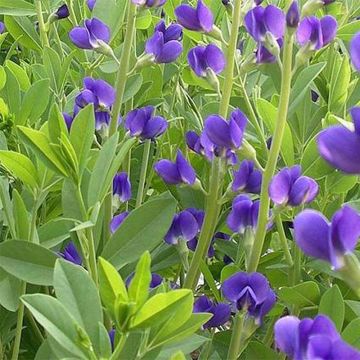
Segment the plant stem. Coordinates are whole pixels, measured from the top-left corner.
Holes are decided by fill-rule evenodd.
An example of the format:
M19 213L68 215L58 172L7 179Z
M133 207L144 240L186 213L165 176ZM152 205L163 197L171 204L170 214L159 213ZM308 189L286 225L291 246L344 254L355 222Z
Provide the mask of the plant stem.
M263 176L260 199L260 205L258 223L255 236L255 240L251 254L248 271L253 273L257 269L262 251L263 246L266 233L270 203L268 188L275 171L277 162L279 155L287 119L289 101L291 89L292 69L293 39L293 34L291 34L287 31L285 35L282 78L280 98L279 106L277 116L276 126L268 159Z
M185 281L184 288L195 289L200 275L199 269L201 262L206 256L212 238L214 234L221 209L221 203L219 200L222 195L222 176L223 161L219 158L215 158L212 163L211 173L209 181L209 186L205 209L205 219L199 236L199 240L188 272ZM238 30L240 26L241 16L241 0L235 0L232 23L229 44L227 51L227 66L225 70L225 77L222 92L222 98L220 103L219 112L220 116L226 118L230 101L234 76L234 64L238 35Z
M290 268L291 267L292 267L294 263L291 254L289 250L288 243L284 230L283 225L280 214L276 214L275 219L276 226L284 253L285 259Z
M292 271L292 276L291 283L293 286L299 283L300 282L301 274L301 262L302 254L300 249L294 241L293 254L294 252L294 261Z
M35 0L36 11L38 20L39 29L42 46L46 46L49 47L49 41L47 36L47 32L46 32L44 20L42 12L42 9L41 0Z
M145 141L144 145L142 162L139 185L137 195L136 204L136 208L138 208L142 203L143 199L144 189L149 160L149 158L151 147L151 140L149 139Z
M236 314L233 327L231 339L229 348L228 353L227 360L234 360L238 359L241 347L242 336L244 321L244 314L240 312Z
M15 339L13 347L13 351L12 355L11 360L17 360L18 358L20 347L22 331L23 324L24 308L24 302L20 301L18 310L17 319L16 331L15 335ZM21 296L25 294L26 292L26 288L27 284L23 281L21 285L22 285L21 292Z

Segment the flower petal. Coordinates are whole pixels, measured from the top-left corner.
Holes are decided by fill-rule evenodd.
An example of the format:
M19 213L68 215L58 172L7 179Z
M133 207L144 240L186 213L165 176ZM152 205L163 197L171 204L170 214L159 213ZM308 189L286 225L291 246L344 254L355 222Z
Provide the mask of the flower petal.
M331 15L327 15L320 19L320 23L322 32L323 40L323 46L324 46L330 43L335 38L337 30L337 23L336 19L332 16Z
M352 63L355 69L359 72L360 72L360 32L358 32L352 39L350 43L350 55Z
M275 6L271 5L270 5L265 8L264 15L264 20L267 30L267 31L271 32L273 36L277 39L282 37L284 36L285 28L286 23L285 16L282 10Z
M291 358L294 358L298 340L298 330L300 321L297 317L293 316L286 316L281 318L275 323L274 330L275 342L277 347L283 352Z
M248 276L246 273L242 272L238 272L227 279L223 282L221 289L224 296L224 297L230 301L235 302L239 299L239 296L242 291L248 284Z
M183 49L182 45L179 41L175 40L171 40L171 41L166 42L163 46L160 53L157 55L155 61L158 63L169 63L176 60L180 55L181 54Z
M89 33L86 28L80 27L74 27L69 33L69 37L72 42L79 48L84 49L92 49L92 45L90 43L90 37Z
M199 22L196 10L190 6L185 4L182 4L175 9L175 14L177 18L178 23L182 25L185 28L190 30L197 31L202 30Z
M211 32L214 24L214 18L212 13L210 9L204 4L202 0L198 0L196 11L199 23L204 31L207 32Z
M186 184L192 185L194 184L196 179L196 175L194 170L189 162L185 159L180 150L178 150L176 160L176 164L181 180Z
M166 183L175 185L181 183L182 180L179 173L178 169L176 165L170 161L166 159L163 159L158 162L154 165L154 169L157 173Z

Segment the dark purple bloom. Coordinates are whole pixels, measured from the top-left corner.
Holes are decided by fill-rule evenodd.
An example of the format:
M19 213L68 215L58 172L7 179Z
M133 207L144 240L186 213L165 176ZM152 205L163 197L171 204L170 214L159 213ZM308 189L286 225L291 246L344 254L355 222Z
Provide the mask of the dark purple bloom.
M72 123L74 119L74 117L73 117L69 114L65 112L62 113L62 114L66 125L68 130L70 130Z
M274 38L276 40L283 37L285 30L285 16L282 10L273 5L269 5L265 8L260 6L257 6L248 12L245 17L245 24L246 28L249 33L256 41L261 43L265 42L267 33L271 34Z
M352 63L355 69L359 72L360 72L360 32L358 32L352 39L350 43L350 55Z
M57 19L63 19L69 17L69 10L66 4L65 4L61 6L60 6L56 12L55 13L55 17L56 15Z
M295 28L298 26L300 19L300 12L298 2L297 0L294 0L291 4L287 12L286 17L286 23L288 27Z
M274 330L275 340L276 346L290 358L298 360L314 359L333 360L347 359L360 360L360 352L343 341L331 320L326 315L317 315L314 319L306 318L300 320L294 316L288 316L281 318L275 323Z
M256 52L256 62L259 64L273 63L276 62L276 56L271 53L263 44L259 43ZM278 39L277 42L279 46L279 48L281 48L283 44L283 40L282 39Z
M187 145L191 150L200 155L204 155L205 154L205 150L201 143L201 141L200 137L196 132L192 131L188 131L186 134L186 141Z
M163 281L163 277L156 273L152 273L151 276L151 281L149 285L149 288L150 290L155 288L160 285ZM128 287L129 287L132 280L135 274L133 273L127 277L127 278L125 282L127 288Z
M96 4L96 0L87 0L87 5L90 11L92 11L94 8Z
M4 23L0 21L0 34L3 34L5 31L6 30L5 25Z
M263 1L264 0L254 0L254 1L256 5L260 5Z
M198 233L200 229L199 225L198 220L191 211L186 210L174 215L174 217L170 228L165 236L164 240L169 244L174 245L178 244L180 240L189 241L193 239Z
M301 175L301 168L298 164L290 168L284 168L277 173L270 182L269 189L269 195L273 202L278 205L289 206L298 206L313 201L318 192L318 186L315 180L309 177Z
M247 310L249 316L254 317L256 324L260 325L264 317L273 307L276 301L276 297L274 292L270 287L269 283L265 276L256 272L252 273L238 272L224 281L221 288L225 298L232 302L238 310Z
M213 327L218 327L226 323L230 319L231 313L231 309L229 305L224 303L220 303L216 304L210 299L207 296L203 295L196 300L194 303L193 313L210 313L214 315L203 325L204 330L205 329Z
M111 233L113 233L118 229L125 219L129 214L129 212L125 211L113 217L110 224L110 229Z
M182 29L180 25L176 24L172 24L166 27L165 23L162 19L156 26L153 36L147 40L145 47L145 52L150 55L154 57L153 61L157 63L169 63L177 59L183 50L181 42L182 36Z
M130 135L140 137L142 140L147 139L153 139L159 136L165 132L168 125L166 120L162 117L158 116L154 116L155 108L152 106L147 106L142 108L133 110L129 112L126 119L125 124L126 129L130 131Z
M311 50L318 50L330 43L334 39L336 35L337 29L337 23L334 17L327 15L320 19L319 19L314 16L306 17L301 21L297 31L297 39L298 43L302 46L308 45Z
M259 201L253 202L248 196L242 195L238 195L234 200L232 204L232 208L227 218L227 224L229 228L233 231L237 233L243 234L247 228L254 229L257 225L259 209Z
M164 159L157 162L154 166L154 168L157 173L166 183L174 185L179 184L184 184L193 185L196 180L196 174L193 168L189 162L185 159L181 151L178 150L175 163L171 162L170 160Z
M310 210L306 210L297 215L294 221L294 225L295 241L305 254L312 257L327 261L337 270L344 266L344 255L353 252L360 236L360 216L355 210L348 206L344 206L333 215L331 223L318 211Z
M72 29L69 33L70 40L78 47L82 49L89 49L100 50L104 45L109 43L110 39L110 31L109 27L100 20L96 18L86 19L84 23L84 27L76 27Z
M353 107L350 111L354 125L354 132L341 125L332 126L323 130L318 136L317 139L318 150L321 156L334 167L346 173L353 174L360 174L360 107Z
M187 4L183 4L179 6L175 9L175 14L179 23L185 28L189 30L198 31L202 31L208 33L212 31L214 24L214 18L212 13L210 9L204 4L202 0L198 0L197 7L193 8Z
M234 178L231 188L233 192L245 192L257 194L260 193L262 178L262 174L260 170L254 168L254 163L249 160L242 161L238 170L233 172Z
M78 251L77 250L73 242L71 240L68 244L60 254L61 257L70 262L77 265L81 265L82 263L82 258Z
M325 6L326 5L327 5L331 3L335 2L335 0L323 0Z
M121 203L125 202L131 199L132 194L130 181L126 172L121 172L116 175L115 176L113 180L113 193L114 197L117 197Z
M223 52L215 44L210 44L206 46L197 46L191 49L188 55L188 61L190 66L197 76L202 77L206 77L209 71L213 71L213 73L218 74L224 70L226 61Z
M234 150L239 148L242 144L244 134L247 123L247 119L243 112L240 111L240 109L236 109L231 113L229 121L227 121L219 115L210 115L205 121L204 131L201 140L203 146L209 150L211 143L216 147L215 152L222 156L226 155L226 150Z
M159 7L165 4L166 0L132 0L132 1L135 5L142 6L150 8L155 7Z

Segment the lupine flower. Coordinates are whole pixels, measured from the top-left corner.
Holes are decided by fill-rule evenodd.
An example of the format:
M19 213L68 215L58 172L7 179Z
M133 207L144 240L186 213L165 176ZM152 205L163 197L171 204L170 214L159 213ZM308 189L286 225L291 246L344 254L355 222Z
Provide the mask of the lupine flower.
M82 49L95 50L101 51L104 46L104 44L108 44L110 40L110 31L109 27L100 20L96 18L86 19L84 23L84 27L76 27L72 29L69 33L70 40L78 47Z
M254 39L256 41L260 43L264 43L266 39L267 34L271 34L275 40L282 38L284 36L285 28L285 16L282 10L273 5L269 5L265 8L260 6L257 6L248 12L245 17L245 25L248 32Z
M68 130L70 130L72 123L74 119L74 117L69 114L65 112L62 113L62 114L66 125Z
M237 233L243 234L247 228L254 229L257 225L259 209L259 201L254 202L247 196L243 195L239 195L234 199L232 204L232 208L227 218L227 224L229 228L233 231Z
M306 318L300 320L294 316L288 316L281 318L275 323L274 330L275 340L276 346L290 358L298 360L317 359L347 359L360 360L360 352L343 341L331 320L326 315L317 315L314 319Z
M291 4L287 12L286 17L286 23L288 27L292 28L296 28L298 25L300 21L300 12L298 2L297 0L294 0Z
M193 168L189 162L185 159L181 151L178 150L175 163L171 162L170 160L164 159L161 160L154 165L154 168L157 173L166 183L174 185L178 184L182 184L193 185L196 180L196 174Z
M122 203L127 201L131 199L132 194L130 181L126 172L121 172L116 175L115 176L113 180L113 195Z
M318 50L330 43L334 39L336 35L337 29L337 23L334 17L327 15L320 19L319 19L314 16L307 17L302 20L297 30L297 39L298 43L302 46L309 46L309 50Z
M261 325L263 318L273 307L276 301L276 297L274 292L270 287L269 283L265 276L256 272L252 273L238 272L224 281L221 288L225 298L232 302L238 310L246 310L249 316L254 317L256 325Z
M360 32L358 32L352 39L350 43L350 57L353 65L356 70L360 72Z
M152 273L151 276L151 281L149 285L149 288L150 290L155 288L160 285L163 281L163 280L162 276L156 273ZM129 287L132 280L135 274L133 272L132 274L128 276L125 282L126 286Z
M111 233L116 233L114 232L118 229L125 219L129 214L129 212L125 211L113 217L110 224L110 229Z
M204 131L202 135L202 145L206 148L210 148L208 140L218 149L214 149L216 155L221 156L226 155L226 150L230 149L231 150L238 149L242 144L245 129L248 121L245 115L238 108L231 113L229 121L227 121L219 115L210 115L205 121Z
M55 11L55 15L58 20L63 19L69 17L69 10L66 4L60 6L56 12Z
M6 30L5 25L4 23L0 21L0 34L3 34L5 31Z
M147 139L153 139L159 136L165 132L168 126L167 122L163 117L159 116L154 116L155 107L151 106L147 106L142 108L133 110L129 112L126 119L125 124L126 129L130 131L130 135L140 137L142 140Z
M196 313L210 313L214 315L203 325L204 330L205 329L213 327L218 327L226 323L230 319L231 313L231 309L229 305L224 303L220 303L216 304L210 299L204 295L198 298L194 303L193 312Z
M94 8L96 4L96 0L87 0L87 5L90 11L92 11Z
M211 258L215 256L215 251L214 244L217 239L222 240L229 240L230 238L231 237L227 234L221 232L217 232L212 239L207 253L208 258ZM190 250L195 251L198 244L198 239L199 238L195 237L193 239L187 242L187 246Z
M142 6L149 8L155 7L159 7L165 4L166 2L166 0L132 0L132 1L135 5Z
M341 125L332 126L323 130L318 136L317 139L318 150L321 156L334 167L346 173L353 174L360 174L360 107L355 107L350 110L350 112L354 125L354 132Z
M180 25L176 24L171 24L166 28L165 22L162 20L156 25L154 33L152 37L147 40L145 47L145 52L148 54L153 56L153 61L156 63L169 63L177 59L183 50L182 45L180 41L182 37L182 29Z
M344 265L344 255L352 253L358 241L360 234L360 214L348 206L344 206L334 214L330 223L320 212L312 210L306 210L297 215L294 221L294 228L295 240L297 244L306 255L329 262L336 270L341 269Z
M233 172L234 178L231 187L232 191L237 192L245 192L257 194L260 193L262 179L262 175L260 170L254 168L254 163L249 160L242 161L238 170Z
M82 258L78 251L77 250L73 242L71 240L67 245L62 252L59 253L60 256L66 260L72 263L77 265L81 265L82 263Z
M89 104L94 104L96 128L96 130L100 130L103 127L108 125L110 121L110 111L113 104L115 100L116 94L115 89L105 81L100 79L94 79L89 77L85 77L83 81L84 88L80 92L75 99L74 116L78 113L80 108L83 108Z
M171 226L164 238L165 242L169 244L174 245L178 244L180 240L189 241L193 239L198 233L200 229L199 223L197 218L193 215L191 211L185 210L174 216Z
M197 6L195 9L190 6L186 4L182 4L175 9L175 14L177 18L178 23L182 25L185 29L196 31L200 31L208 33L213 30L214 22L214 18L212 13L210 9L204 4L202 0L198 0Z
M190 66L197 76L202 77L206 77L211 70L215 74L219 74L224 70L226 61L223 52L215 44L210 44L206 46L197 46L191 49L188 55L188 61Z
M270 182L269 189L269 193L270 197L275 204L285 206L298 206L313 201L318 192L318 186L315 180L309 177L301 175L301 168L298 164L290 168L284 168L277 173Z

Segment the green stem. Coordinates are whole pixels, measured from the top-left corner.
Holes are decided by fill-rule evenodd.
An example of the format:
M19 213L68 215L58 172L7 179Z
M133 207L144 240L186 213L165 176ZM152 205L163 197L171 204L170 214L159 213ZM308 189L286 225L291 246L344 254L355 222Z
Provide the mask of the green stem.
M293 247L294 255L294 261L292 271L292 277L291 282L293 286L299 283L300 282L301 274L301 264L302 254L300 249L296 244L294 241L294 249Z
M151 140L149 139L145 141L144 145L142 162L139 185L137 195L136 204L136 208L137 208L141 205L143 200L144 190L147 172L151 147Z
M276 126L268 159L263 176L260 199L260 205L258 223L255 236L255 240L251 254L248 271L251 272L256 271L261 255L266 233L270 203L268 188L275 171L277 162L279 155L287 119L290 94L291 90L292 68L293 40L293 35L287 31L285 36L282 78L281 89L279 106L277 116Z
M222 173L223 163L220 158L216 158L212 163L211 173L209 181L209 185L208 194L206 199L205 216L204 222L199 237L198 244L191 262L191 264L185 280L184 288L195 289L200 275L199 269L201 262L206 256L212 238L214 234L221 209L220 197L222 196ZM234 71L235 55L237 46L238 32L241 20L241 0L235 0L232 23L229 44L227 51L227 66L225 70L224 83L222 91L222 98L220 103L219 112L220 116L226 118L228 112L233 84L234 76Z
M44 20L42 12L42 9L41 0L35 0L36 11L38 20L39 29L42 46L46 46L49 47L49 41L47 36L47 32L46 32Z
M69 15L70 13L69 17L73 25L73 26L77 26L78 24L75 13L73 5L73 0L68 0L67 3L67 4L69 11Z
M244 323L244 314L240 312L236 314L234 322L230 344L228 352L227 360L237 360L240 354L240 351L242 343L242 335Z
M15 339L13 347L13 351L12 355L11 360L17 360L19 355L21 339L23 323L24 309L24 304L21 300L20 302L17 315L17 324L16 328ZM21 287L22 285L21 292L21 296L26 294L26 282L22 282Z
M122 334L120 340L116 346L114 351L111 357L110 356L110 360L118 360L122 358L120 357L124 346L126 342L127 336L127 334Z
M276 214L275 219L276 227L278 232L280 241L284 252L285 259L290 268L291 267L293 266L293 260L291 254L289 250L288 243L284 230L283 225L280 214Z

